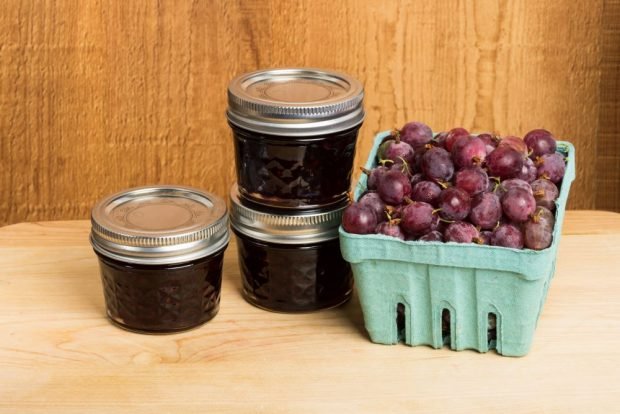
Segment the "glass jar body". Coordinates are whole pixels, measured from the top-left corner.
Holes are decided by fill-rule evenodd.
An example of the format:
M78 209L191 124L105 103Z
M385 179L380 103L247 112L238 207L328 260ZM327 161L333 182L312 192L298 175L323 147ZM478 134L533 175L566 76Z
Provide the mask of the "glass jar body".
M186 263L165 265L156 265L134 264L112 259L95 251L98 255L107 314L111 321L122 328L133 331L151 333L173 333L193 328L203 324L214 317L219 309L222 275L223 258L225 247L210 255Z
M303 137L288 137L267 135L247 130L230 124L233 131L235 150L237 178L240 193L242 197L255 203L278 208L309 209L320 208L341 203L347 200L354 160L356 143L360 125L348 130L319 136Z
M353 281L350 266L341 256L338 238L318 243L302 245L275 244L254 239L235 231L237 240L239 260L243 284L243 293L246 300L257 307L278 312L309 312L334 307L346 302L352 294Z

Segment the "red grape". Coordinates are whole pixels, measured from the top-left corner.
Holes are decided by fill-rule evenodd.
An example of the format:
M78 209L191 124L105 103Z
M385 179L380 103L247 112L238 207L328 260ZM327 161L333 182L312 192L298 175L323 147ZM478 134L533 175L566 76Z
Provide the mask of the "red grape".
M501 182L498 191L498 196L503 197L510 189L515 188L521 188L533 195L532 187L526 181L516 178L512 178L514 179L509 179Z
M382 176L389 171L389 168L384 166L378 166L370 170L368 170L362 167L361 168L362 172L368 176L366 185L368 190L376 190L379 182Z
M385 147L383 155L383 159L388 159L401 164L405 162L409 164L413 162L414 158L414 150L408 143L401 141L397 135L397 139L392 142L389 142L387 146Z
M498 145L498 146L508 146L514 149L524 155L524 156L528 156L528 148L525 142L521 138L514 136L507 136L502 138Z
M442 191L439 198L439 205L441 217L448 220L464 220L468 215L471 208L471 199L468 193L461 189L456 187L451 187Z
M485 145L487 155L494 150L497 146L498 142L497 138L492 135L488 133L482 133L477 135L477 137L483 141Z
M520 249L522 249L524 245L523 234L519 228L512 224L505 223L499 225L494 231L491 240L491 245L495 246L499 246Z
M566 167L564 158L561 154L557 153L551 154L546 154L536 159L536 164L538 168L538 178L545 178L557 184L564 176Z
M539 222L543 224L552 232L555 222L555 217L553 213L548 209L542 206L538 206L535 211L531 218L531 220L538 223Z
M412 200L417 201L425 202L434 206L435 206L438 200L440 194L442 190L440 186L434 182L430 181L420 181L413 187L411 196Z
M403 240L405 239L405 236L401 229L399 225L399 220L390 220L378 224L375 230L375 233L393 237Z
M391 170L384 174L380 181L377 189L380 196L386 203L395 205L403 203L404 198L410 196L411 192L411 184L409 178L404 174L398 171Z
M555 202L559 195L559 191L556 185L550 181L545 179L538 179L531 183L532 190L538 206L546 207L548 210L554 211L556 207Z
M479 165L485 160L487 152L485 143L477 137L470 136L458 139L453 145L451 152L454 164L459 168L469 167Z
M545 223L540 221L528 220L524 225L524 243L525 247L535 250L541 250L550 246L552 241L552 231L546 227Z
M423 123L419 122L410 122L405 124L400 131L401 139L415 149L428 143L432 140L433 136L431 128L427 125Z
M451 151L454 144L458 139L469 136L469 132L466 129L458 127L460 128L454 128L450 130L447 134L444 142L444 146L447 151Z
M553 154L556 150L556 141L550 132L544 129L536 129L527 133L524 138L524 141L531 152L530 157L533 159L546 154Z
M373 233L377 224L375 213L367 207L361 206L357 203L353 203L344 210L342 222L344 230L350 233L361 234L368 234Z
M487 156L486 161L490 177L491 176L499 177L502 180L516 177L521 171L526 158L518 151L507 145L499 146Z
M386 207L385 203L377 192L368 192L358 199L358 205L368 208L374 212L378 223L387 220L387 216L385 211Z
M479 235L479 231L471 223L460 221L456 221L456 222L449 224L444 233L444 238L446 242L469 243L474 242L474 239L477 239Z
M421 235L433 230L436 225L436 215L433 213L434 209L430 204L423 202L415 202L415 201L405 206L402 210L401 223L402 228L408 233L415 235Z
M438 181L449 181L452 177L454 173L454 165L450 156L449 152L442 148L438 147L433 147L426 151L422 158L421 167L422 172L426 175L427 178Z
M502 196L501 201L503 212L509 220L516 222L524 222L534 213L536 206L536 202L532 194L523 188L511 188Z
M470 222L484 230L488 230L493 229L501 218L502 212L501 204L498 196L494 193L481 193L473 199L472 207L469 216Z
M529 158L526 158L520 173L515 177L530 183L537 179L537 168L533 161Z
M455 176L455 186L464 190L472 196L483 192L488 189L489 181L487 173L482 168L475 166L477 167L470 167L458 170Z

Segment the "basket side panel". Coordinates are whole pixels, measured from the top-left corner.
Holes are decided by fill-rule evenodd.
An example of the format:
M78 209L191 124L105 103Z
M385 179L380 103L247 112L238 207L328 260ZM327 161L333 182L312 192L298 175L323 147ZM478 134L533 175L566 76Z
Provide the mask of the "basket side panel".
M392 284L388 283L386 275L378 272L382 268L380 260L367 260L359 263L351 263L359 298L363 313L366 330L369 334L372 341L377 343L386 344L396 344L398 340L396 326L396 311L395 304L391 303L392 293Z
M500 272L481 269L477 272L477 299L481 329L479 331L480 337L486 330L486 321L489 312L496 313L498 319L497 336L497 350L500 354L510 356L521 356L526 354L529 350L540 312L541 303L544 299L545 291L548 284L549 277L535 280L525 280L509 272Z
M487 324L489 312L497 316L497 350L500 354L512 356L526 355L530 347L550 278L526 280L510 272L499 272L494 270L461 268L376 260L369 260L352 264L366 328L373 342L385 344L398 344L396 320L398 303L405 305L406 325L405 342L410 345L429 345L436 348L443 347L442 328L442 311L447 308L450 312L451 337L450 346L455 350L472 349L484 352L488 351Z
M398 302L405 306L405 313L406 333L405 342L410 345L426 344L433 345L428 280L428 266L424 264L378 260L367 260L359 263L351 263L366 327L372 341L384 344L395 344L399 341L396 322Z

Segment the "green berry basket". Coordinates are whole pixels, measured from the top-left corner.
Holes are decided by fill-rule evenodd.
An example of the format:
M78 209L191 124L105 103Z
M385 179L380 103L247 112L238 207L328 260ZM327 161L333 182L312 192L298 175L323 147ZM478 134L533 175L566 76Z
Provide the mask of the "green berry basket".
M373 343L396 344L401 340L411 346L428 345L438 349L448 344L452 350L473 349L483 353L493 348L503 356L522 356L527 354L531 346L534 332L554 273L557 252L569 190L575 175L574 146L568 142L557 141L557 149L569 159L556 207L556 220L551 247L540 251L515 249L482 245L432 242L404 241L387 236L349 234L340 227L340 240L343 257L351 264L367 330ZM390 132L384 132L377 135L365 168L371 169L376 166L376 152L382 140ZM362 174L354 193L356 201L366 188L366 175ZM489 339L488 323L491 317L495 322L495 339ZM445 313L449 312L449 336L445 334L447 327L442 325ZM401 329L397 329L397 316L401 321Z

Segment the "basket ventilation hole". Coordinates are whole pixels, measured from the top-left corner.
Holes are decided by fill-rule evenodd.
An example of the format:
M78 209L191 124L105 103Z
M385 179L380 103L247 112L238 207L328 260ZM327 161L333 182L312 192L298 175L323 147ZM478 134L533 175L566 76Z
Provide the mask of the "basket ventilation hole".
M396 318L397 334L397 338L398 342L406 342L406 313L405 315L406 308L404 304L398 302L397 307L397 314Z
M450 311L444 308L442 311L441 324L441 330L443 342L443 345L451 346L451 320Z
M497 324L496 326L497 319L495 313L489 313L488 316L487 332L488 350L496 349L497 341Z

